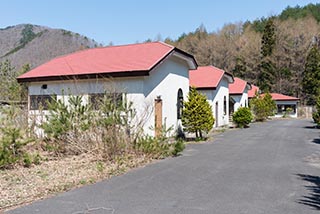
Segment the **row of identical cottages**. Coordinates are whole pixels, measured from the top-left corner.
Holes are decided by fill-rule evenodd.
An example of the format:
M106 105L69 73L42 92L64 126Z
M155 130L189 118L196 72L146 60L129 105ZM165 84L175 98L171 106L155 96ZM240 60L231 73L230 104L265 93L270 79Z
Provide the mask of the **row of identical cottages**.
M215 127L229 125L229 115L241 106L248 106L248 99L253 96L258 88L243 80L233 77L232 74L212 66L199 67L193 56L173 46L160 42L146 43L90 49L55 58L18 77L18 82L27 84L29 96L28 103L29 115L40 115L39 108L45 111L47 101L63 99L71 95L81 95L84 103L94 103L106 93L110 93L118 99L125 99L133 103L133 107L136 111L135 124L141 124L145 133L152 136L158 134L151 127L161 128L164 123L175 130L181 128L181 116L182 104L187 98L190 86L196 87L201 93L206 95L212 108L215 119ZM280 111L289 106L296 112L297 98L282 96Z

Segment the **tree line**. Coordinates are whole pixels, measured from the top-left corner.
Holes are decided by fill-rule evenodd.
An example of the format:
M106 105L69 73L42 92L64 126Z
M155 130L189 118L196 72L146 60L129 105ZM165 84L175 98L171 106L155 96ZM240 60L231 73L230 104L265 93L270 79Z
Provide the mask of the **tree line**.
M320 4L310 4L304 7L287 7L280 15L271 17L258 19L252 22L226 24L222 29L216 32L208 32L204 25L200 25L195 31L187 34L182 34L176 41L168 38L163 42L171 44L189 53L194 55L199 65L214 65L227 71L231 72L238 77L246 80L260 87L263 92L269 91L299 97L303 104L315 105L315 97L320 95L319 87L320 83L320 59L318 59L318 55L320 43L320 15L319 17Z
M30 70L30 64L25 64L19 69L17 69L10 64L12 63L8 60L4 60L6 61L0 62L0 102L7 103L17 102L18 103L27 101L27 90L26 85L18 83L17 78L20 75Z

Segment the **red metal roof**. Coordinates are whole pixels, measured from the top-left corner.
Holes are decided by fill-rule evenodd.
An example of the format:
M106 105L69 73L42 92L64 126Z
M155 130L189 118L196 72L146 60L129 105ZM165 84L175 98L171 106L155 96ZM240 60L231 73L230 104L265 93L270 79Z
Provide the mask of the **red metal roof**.
M254 97L256 92L259 92L259 87L255 86L256 85L251 85L252 88L248 91L248 96L249 98L253 98Z
M239 78L235 77L234 80L234 82L229 85L229 94L243 94L246 87L248 83L245 81Z
M213 66L200 66L202 67L198 67L197 70L190 70L189 75L189 85L197 88L216 88L221 80L223 76L225 73L226 72L222 70Z
M292 101L299 100L299 98L294 97L281 94L277 93L270 93L270 96L271 94L273 100L278 101Z
M130 45L114 46L82 50L74 53L55 58L18 77L18 81L22 82L25 81L32 81L32 79L40 79L52 77L53 79L64 76L77 76L109 74L124 73L132 73L144 71L149 71L174 50L178 50L175 47L161 42L150 42L152 43L132 44ZM183 52L183 54L187 55L193 59L193 57Z

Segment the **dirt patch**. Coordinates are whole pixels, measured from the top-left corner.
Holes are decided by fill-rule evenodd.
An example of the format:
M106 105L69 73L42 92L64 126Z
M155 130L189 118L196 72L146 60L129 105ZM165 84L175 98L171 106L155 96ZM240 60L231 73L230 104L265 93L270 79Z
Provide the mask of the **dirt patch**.
M66 191L88 184L94 183L103 179L106 179L116 175L122 174L130 169L144 165L151 162L152 160L144 155L132 154L126 155L122 157L118 157L113 161L103 161L95 156L87 154L83 154L78 156L65 157L61 158L55 158L43 162L39 165L34 165L29 168L18 166L10 170L0 170L0 212L27 203L54 195L57 193Z

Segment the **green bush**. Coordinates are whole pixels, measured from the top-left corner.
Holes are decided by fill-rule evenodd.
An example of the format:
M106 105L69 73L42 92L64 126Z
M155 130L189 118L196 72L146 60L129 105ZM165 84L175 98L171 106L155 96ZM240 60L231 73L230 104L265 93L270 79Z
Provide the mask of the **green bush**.
M139 127L133 127L132 119L135 117L136 113L132 106L132 103L127 101L125 96L121 96L119 100L119 95L115 93L106 93L102 96L96 97L97 99L89 105L83 105L81 96L70 96L69 100L65 103L61 100L55 101L49 105L49 113L46 117L46 122L42 126L46 135L47 143L46 148L51 150L56 153L77 154L84 152L93 152L106 159L114 159L128 152L142 152L155 158L163 158L169 156L177 156L184 148L183 140L172 143L168 137L172 131L171 127L167 129L164 123L160 136L156 137L143 136L139 135Z
M82 139L87 135L86 131L89 130L91 124L93 120L93 112L89 104L84 104L82 100L82 96L70 96L66 103L62 100L54 100L50 103L48 103L48 107L49 113L45 115L46 119L44 123L40 126L44 131L46 139L47 145L46 147L56 153L63 153L78 154L84 152L87 148L82 145L83 141Z
M319 96L316 101L315 110L316 108L315 113L314 111L312 115L314 122L318 125L316 126L320 126L320 96Z
M174 151L173 149L172 154L173 156L177 156L185 149L185 145L183 140L179 139L174 143Z
M20 124L18 124L19 120L17 119L21 114L21 110L14 106L9 107L1 109L2 117L0 121L0 168L8 168L23 158L24 154L23 148L26 144L30 142L30 139L25 138L21 130Z
M291 116L289 115L293 113L293 109L289 107L287 108L286 109L282 117L284 118L289 117Z
M18 128L8 127L2 127L1 129L0 148L0 168L6 168L10 166L20 160L20 159L23 155L22 147L27 144L25 142L21 140L21 133L19 129Z
M184 106L182 114L182 124L184 128L187 132L194 133L196 134L196 138L201 138L202 140L202 134L203 132L208 133L213 127L215 120L213 116L212 109L211 105L208 102L206 96L198 92L195 88L191 88L188 95L188 101L184 102Z
M29 168L32 164L32 157L27 153L26 152L23 156L23 160L24 166L25 167Z
M91 122L90 105L82 103L82 96L70 96L68 100L68 104L61 100L54 101L48 104L49 113L46 117L46 121L42 126L47 137L56 139L57 140L64 140L71 132L75 135L79 135L83 131L87 130L89 127Z
M317 125L318 126L320 126L320 113L319 112L315 112L312 114L313 120Z
M168 152L169 150L169 144L161 142L159 139L151 137L152 136L147 136L139 138L135 145L135 149L138 151L142 152L155 158L163 158L169 156Z
M272 96L268 93L267 92L264 96L260 96L260 95L256 93L255 97L251 100L250 105L252 111L254 115L255 120L258 121L264 121L270 116L274 116L275 111L277 107L275 102L276 101L272 100Z
M234 122L237 126L238 127L242 128L249 125L252 122L253 116L249 108L245 107L240 107L236 112L235 111L232 117Z
M135 145L135 149L148 155L149 155L154 158L164 158L170 156L178 156L185 148L184 142L182 140L178 140L174 142L169 142L169 139L165 140L162 138L156 138L148 136L144 136L146 137L140 137L137 141Z
M40 155L38 154L36 154L33 158L33 163L36 165L40 165L42 159Z

